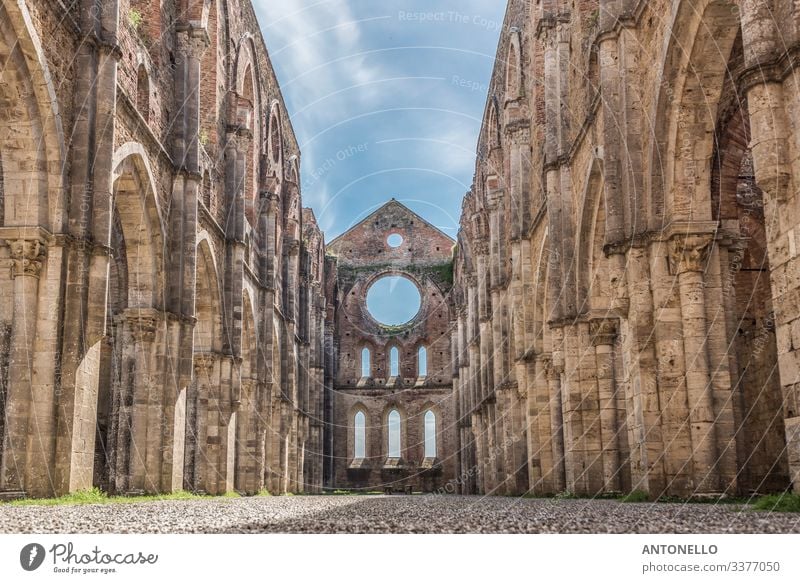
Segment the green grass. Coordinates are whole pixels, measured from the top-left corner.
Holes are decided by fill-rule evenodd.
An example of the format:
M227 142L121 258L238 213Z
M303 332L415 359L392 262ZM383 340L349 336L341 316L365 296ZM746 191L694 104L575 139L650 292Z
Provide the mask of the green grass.
M331 491L327 491L323 492L323 495L347 496L380 495L384 492L373 490L374 491L359 490L337 489Z
M269 490L265 489L263 489L258 492L257 496L262 497L268 497L272 496L272 494Z
M578 495L572 492L568 491L564 491L556 494L553 498L557 500L572 500L580 498Z
M756 510L775 512L800 512L800 495L789 493L763 496L755 501L752 506Z
M628 494L623 496L619 498L620 502L627 503L642 503L650 501L648 493L640 490L634 490Z
M74 492L60 497L39 499L30 498L11 501L5 504L13 506L50 506L96 504L119 504L171 500L195 500L213 498L209 496L204 496L185 491L180 491L168 494L133 496L111 496L97 488ZM221 497L228 498L241 497L237 492L230 492Z

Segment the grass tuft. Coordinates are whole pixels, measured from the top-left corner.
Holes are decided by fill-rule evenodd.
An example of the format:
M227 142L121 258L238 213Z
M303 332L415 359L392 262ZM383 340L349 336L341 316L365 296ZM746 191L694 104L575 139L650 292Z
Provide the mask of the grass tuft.
M800 495L786 492L781 494L763 496L754 502L753 508L757 510L775 512L800 512Z
M11 501L7 504L14 506L48 506L71 505L100 504L120 504L167 500L188 500L199 499L204 497L185 491L180 491L168 494L133 496L111 496L96 487L92 489L78 491L56 498L34 499L30 498Z
M620 502L627 503L642 503L650 501L648 493L644 491L640 490L635 490L625 495L620 498Z

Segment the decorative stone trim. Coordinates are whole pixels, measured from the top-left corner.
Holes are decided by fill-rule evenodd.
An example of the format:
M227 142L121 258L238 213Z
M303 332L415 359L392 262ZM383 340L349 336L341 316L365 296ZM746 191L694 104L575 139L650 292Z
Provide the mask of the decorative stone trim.
M618 333L617 319L595 319L590 322L590 331L592 339L592 346L613 345Z
M669 259L670 271L673 275L677 275L687 272L704 272L713 243L713 238L711 235L701 234L699 235L692 235L676 236L669 241Z
M14 277L21 276L26 276L39 277L43 265L46 258L47 250L46 244L42 239L20 239L9 242Z

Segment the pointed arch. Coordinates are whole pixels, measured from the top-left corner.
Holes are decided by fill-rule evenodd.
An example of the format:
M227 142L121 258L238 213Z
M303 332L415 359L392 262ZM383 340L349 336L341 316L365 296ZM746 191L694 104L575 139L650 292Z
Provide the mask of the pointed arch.
M577 262L576 276L578 280L576 288L578 296L576 304L579 313L584 313L592 307L589 303L590 289L593 285L603 285L603 281L594 281L592 277L592 264L598 259L597 252L602 250L605 239L605 230L603 190L603 172L602 161L598 158L594 158L589 168L581 200L583 201L579 217L580 222L578 226L579 240L577 252Z
M438 458L437 448L438 446L437 440L438 422L437 416L433 409L428 408L423 417L423 430L424 458Z
M164 243L166 239L165 228L152 170L146 151L141 144L130 142L118 148L113 157L113 195L115 211L118 215L127 256L129 288L128 306L132 308L143 307L162 308L164 300Z
M506 101L511 101L516 100L523 96L524 91L523 80L523 70L521 44L521 35L518 29L512 28L510 32L510 38L506 61L505 94Z
M387 436L387 458L392 459L397 459L402 457L402 417L398 409L394 407L388 411L386 418Z
M360 358L361 370L361 378L368 378L372 377L372 352L369 346L364 346L361 350Z
M646 191L645 212L651 228L660 228L666 221L683 220L708 221L711 217L711 205L709 189L714 130L718 114L719 101L728 72L728 63L740 26L740 10L734 0L703 0L699 2L683 0L676 3L668 30L672 31L665 39L659 83L650 119L654 120L650 135L655 137L651 142L649 156L650 172L646 173Z
M24 2L1 0L0 5L0 60L3 64L3 81L0 85L0 103L14 104L0 110L0 150L3 159L4 215L0 220L0 226L42 226L53 232L61 232L66 217L64 193L65 177L65 142L57 98L48 65L30 13Z
M216 352L221 351L222 327L221 312L221 292L219 275L215 255L213 242L206 231L201 231L198 235L197 272L196 277L197 285L195 305L195 313L196 321L194 333L195 352Z
M427 377L428 373L428 351L426 346L423 344L418 347L417 352L416 358L417 364L417 376L421 378Z
M352 450L354 459L363 459L367 457L367 421L366 410L362 407L358 407L353 416L353 446Z

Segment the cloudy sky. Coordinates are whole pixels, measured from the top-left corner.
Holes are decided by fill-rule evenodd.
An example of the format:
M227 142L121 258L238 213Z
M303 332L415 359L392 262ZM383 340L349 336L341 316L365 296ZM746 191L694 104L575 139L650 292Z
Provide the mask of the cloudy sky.
M329 242L393 196L453 237L456 233L462 198L472 182L474 153L506 2L501 0L253 0L302 152L302 190L305 205L313 208Z

